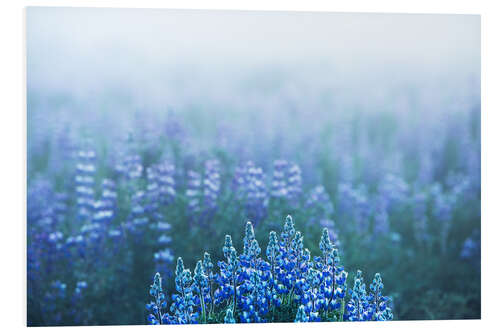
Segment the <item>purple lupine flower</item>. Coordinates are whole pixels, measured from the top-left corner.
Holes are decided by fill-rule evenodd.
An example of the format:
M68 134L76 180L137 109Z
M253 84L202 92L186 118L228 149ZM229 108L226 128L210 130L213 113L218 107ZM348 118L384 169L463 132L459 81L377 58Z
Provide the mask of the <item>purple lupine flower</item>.
M157 242L161 250L154 254L154 258L156 265L156 269L160 272L166 276L170 273L169 268L173 258L171 251L167 246L171 244L172 238L167 234L171 229L171 224L163 220L159 220L153 226L155 233L158 237Z
M271 196L287 200L290 204L296 204L302 192L302 173L300 168L297 164L288 162L284 160L276 160L274 163L272 183Z
M460 254L460 258L467 260L471 259L480 261L481 246L480 239L480 233L478 229L474 229L470 236L466 238L462 246Z
M302 172L300 168L296 163L291 163L287 171L287 193L288 199L295 203L296 203L302 193Z
M158 182L159 188L160 201L162 205L167 205L171 203L174 199L176 195L174 174L175 172L175 166L167 161L165 161L157 165Z
M146 169L146 173L147 183L146 190L147 204L145 208L147 212L151 215L158 214L160 196L159 183L158 179L159 177L156 166L151 166Z
M188 208L191 213L195 213L201 210L201 196L202 192L201 187L202 183L200 174L194 171L190 170L188 173L188 179L187 183L186 196L188 200Z
M349 225L349 228L362 232L367 232L369 225L369 218L371 214L371 209L365 186L359 186L355 188L349 183L340 183L338 186L339 210L339 214L345 219L350 220L354 223Z
M318 185L311 190L308 194L305 206L312 211L312 214L316 216L329 217L334 211L334 207L330 197L323 185Z
M145 192L140 190L133 193L131 200L131 211L128 218L126 225L131 231L136 233L140 233L145 230L143 229L149 222L148 216L146 214L146 199Z
M101 185L101 198L95 201L94 206L94 211L93 220L95 223L108 225L112 220L114 218L117 206L117 200L116 185L112 180L108 179L103 179Z
M94 150L88 148L79 150L77 154L76 175L75 175L77 210L78 218L83 222L89 222L92 217L95 197L94 190L94 176L96 172L95 162L96 154Z
M219 195L221 183L220 178L220 174L219 170L220 168L218 160L207 160L205 163L205 170L203 182L203 202L205 213L208 214L212 212L216 208L218 195Z
M134 181L142 177L143 169L142 160L139 154L124 154L126 155L121 157L121 161L115 165L115 169L118 173L118 174L123 176L130 181Z
M174 261L174 257L170 249L166 248L161 250L154 253L155 270L165 277L169 277L171 275L171 271L170 267L173 261Z
M159 206L167 205L172 202L175 196L174 182L173 177L173 165L167 162L164 162L159 164L152 166L147 169L147 175L146 204L145 208L148 215L152 217L156 223L161 224L165 223L170 227L164 220L164 216Z
M239 199L245 202L245 207L247 218L253 220L256 224L262 220L267 213L268 199L267 189L264 180L264 174L262 168L256 166L252 161L248 161L244 166L237 168L233 182L233 186Z
M320 226L327 229L329 235L333 246L339 249L341 248L341 246L337 231L336 230L335 222L333 220L329 219L322 219L318 222Z
M65 219L69 211L68 206L68 202L69 198L67 194L63 192L58 192L54 194L54 203L53 207L54 211L54 216L56 224L61 224Z
M287 178L288 162L284 160L275 160L274 163L273 174L272 181L271 196L278 198L283 198L287 197L288 193Z
M177 114L171 111L169 111L164 125L165 133L169 140L173 142L180 143L186 139L186 130L180 120Z
M383 197L386 202L387 207L385 208L389 211L391 211L398 208L407 201L409 191L409 187L405 180L400 177L390 173L385 176L381 183L378 187L378 192L381 197Z

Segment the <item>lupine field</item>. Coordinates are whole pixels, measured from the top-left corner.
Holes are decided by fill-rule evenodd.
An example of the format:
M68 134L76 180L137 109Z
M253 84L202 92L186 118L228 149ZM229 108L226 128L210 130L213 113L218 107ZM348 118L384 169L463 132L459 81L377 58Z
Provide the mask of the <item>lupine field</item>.
M356 84L345 88L321 83L311 86L302 75L290 74L291 68L286 67L281 71L263 71L231 78L239 84L230 88L230 96L214 89L179 97L174 107L151 103L138 103L130 90L111 89L84 96L31 84L28 70L27 161L27 320L29 326L171 324L460 319L481 318L481 292L481 160L480 99L476 77L457 80L448 86L386 85L383 97L357 96ZM179 81L177 88L197 90ZM359 93L373 90L368 83ZM312 72L320 77L321 68L313 68ZM195 86L208 89L206 82Z

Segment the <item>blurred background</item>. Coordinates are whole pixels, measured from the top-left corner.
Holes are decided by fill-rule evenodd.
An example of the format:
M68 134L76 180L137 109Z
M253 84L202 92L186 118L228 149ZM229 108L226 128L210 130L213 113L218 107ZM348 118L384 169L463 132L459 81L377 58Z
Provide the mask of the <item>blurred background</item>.
M253 221L259 243L266 244L269 230L280 230L288 213L305 236L305 244L315 255L323 226L334 235L346 268L353 276L356 269L384 275L385 291L393 298L395 320L480 318L480 203L481 197L480 136L480 16L468 15L373 14L32 7L27 8L28 164L28 325L144 324L146 317L144 306L153 274L160 271L170 292L175 284L169 276L179 255L191 269L205 251L220 259L225 234L231 234L238 250L241 246L246 220Z

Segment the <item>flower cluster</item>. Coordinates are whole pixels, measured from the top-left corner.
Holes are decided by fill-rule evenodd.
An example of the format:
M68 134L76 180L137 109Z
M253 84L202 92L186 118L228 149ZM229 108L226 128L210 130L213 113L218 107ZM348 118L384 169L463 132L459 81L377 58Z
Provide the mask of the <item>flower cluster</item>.
M154 300L146 306L150 313L147 321L152 324L185 324L215 322L219 319L225 323L273 322L282 320L291 310L296 322L356 320L392 320L392 313L388 304L390 299L382 294L383 284L378 272L370 286L370 293L366 292L360 271L358 271L353 288L349 290L350 300L347 291L347 272L341 264L338 250L331 241L328 230L324 229L319 243L320 255L312 257L310 251L304 247L302 233L295 229L295 225L291 216L287 216L280 238L274 230L269 233L269 239L265 254L265 260L251 222L246 223L242 252L238 255L230 235L226 235L222 249L223 259L218 262L219 272L215 271L209 254L205 253L203 259L198 261L193 276L190 270L185 268L182 258L178 257L175 278L175 286L177 293L173 294L169 313L162 290L160 273L156 273L150 293Z
M288 200L293 203L297 200L302 191L302 173L300 167L294 163L290 163L285 160L275 160L274 165L272 184L271 195L276 198L283 198Z
M372 283L370 285L370 291L366 292L366 286L363 281L362 272L358 270L354 282L353 288L348 290L351 296L351 300L347 303L346 310L344 314L344 319L351 321L366 321L370 320L383 321L392 320L393 316L392 311L389 305L391 301L389 297L382 295L383 285L381 277L379 273L376 273Z
M89 148L78 151L77 155L77 159L75 180L77 197L78 217L82 222L89 222L92 216L94 205L94 177L96 170L95 163L96 155L95 151Z
M236 169L234 179L235 190L239 199L245 202L245 208L247 216L252 219L257 223L263 219L267 212L268 201L269 201L264 175L262 168L256 166L252 161L248 161L245 165Z

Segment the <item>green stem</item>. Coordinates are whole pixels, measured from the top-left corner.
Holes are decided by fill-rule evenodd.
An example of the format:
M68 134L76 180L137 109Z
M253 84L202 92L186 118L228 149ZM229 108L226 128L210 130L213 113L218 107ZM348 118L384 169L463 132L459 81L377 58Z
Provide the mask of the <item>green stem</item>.
M203 294L200 287L200 297L202 312L202 322L205 323L206 323L206 312L204 299Z

